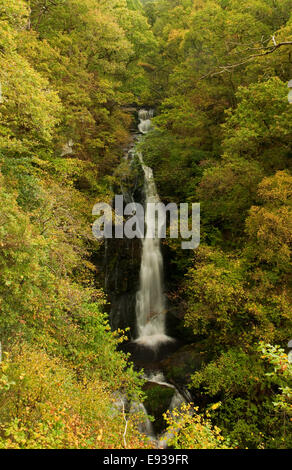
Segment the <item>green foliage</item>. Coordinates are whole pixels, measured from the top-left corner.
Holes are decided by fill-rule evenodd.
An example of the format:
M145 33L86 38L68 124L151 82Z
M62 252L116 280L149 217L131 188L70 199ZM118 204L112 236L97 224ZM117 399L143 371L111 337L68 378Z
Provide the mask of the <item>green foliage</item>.
M270 269L280 273L287 273L291 272L292 225L291 226L292 215L291 211L292 197L292 177L287 171L278 172L272 177L264 178L258 188L258 194L262 206L255 206L251 207L249 216L246 220L246 231L249 237L249 242L247 246L247 252L249 257L255 259L262 264L267 263Z
M163 428L163 413L167 410L170 405L173 396L174 390L170 388L157 385L150 386L152 387L147 388L146 393L147 396L145 402L145 406L149 415L153 416L155 420L153 424L154 429L159 433Z
M264 374L261 366L257 364L255 355L247 354L243 351L239 349L229 349L228 352L222 354L217 361L213 361L208 364L201 370L196 372L192 377L191 386L198 389L203 386L204 391L211 396L216 396L218 393L223 391L226 396L236 395L240 392L251 394L251 390L257 388L259 383L263 381Z
M234 322L238 324L237 329L240 329L240 321L245 322L244 316L238 315L239 310L246 300L246 295L244 287L244 283L243 268L239 260L233 259L225 255L221 252L215 252L211 249L206 247L201 247L196 254L196 267L189 270L189 275L190 279L188 283L189 303L189 310L185 317L187 325L192 327L195 334L206 334L209 330L211 335L210 340L218 342L231 339L229 335L231 329L235 327Z
M196 193L198 198L202 205L202 211L205 215L204 220L205 223L215 223L223 230L242 230L248 210L256 199L256 193L257 185L263 174L261 167L254 161L249 162L242 158L233 158L231 159L224 159L222 163L206 169L204 172Z
M257 448L289 448L290 442L289 429L291 425L289 420L291 393L288 385L290 378L291 372L287 363L287 357L279 347L266 346L262 341L257 348L244 351L238 347L227 351L198 371L192 377L191 386L198 400L203 396L208 396L211 403L216 398L222 402L214 421L221 427L223 435L227 436L240 447ZM263 359L267 359L271 362L280 366L275 368L281 373L268 373ZM264 356L259 356L258 351L264 352ZM277 406L280 411L275 413ZM278 389L281 393L278 396Z
M292 390L291 386L292 366L288 359L288 358L283 349L278 346L267 345L262 342L259 345L258 350L263 354L261 358L266 360L274 367L274 371L265 374L279 387L280 393L276 395L275 400L273 403L276 409L283 413L284 421L286 425L286 417L290 422L290 426L291 428L292 405Z
M225 136L223 148L228 155L260 160L264 168L269 171L284 168L282 167L289 164L288 160L291 150L290 146L292 109L287 100L287 84L282 82L278 77L274 77L269 80L261 83L252 84L247 87L238 88L237 96L238 104L235 112L230 110L228 113L228 118L224 126L225 132Z

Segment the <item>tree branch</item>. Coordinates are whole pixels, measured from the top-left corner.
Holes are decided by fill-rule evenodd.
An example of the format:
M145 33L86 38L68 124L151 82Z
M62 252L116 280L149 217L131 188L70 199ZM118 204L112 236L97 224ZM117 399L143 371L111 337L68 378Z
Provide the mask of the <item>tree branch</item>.
M265 56L271 54L281 47L286 46L292 46L292 41L286 41L278 43L276 42L275 37L276 36L272 36L273 46L267 46L265 51L261 53L248 56L247 58L242 61L238 63L220 66L218 67L219 69L213 71L201 77L200 80L210 77L225 73L226 72L230 72L234 69L251 61L256 58Z
M126 418L125 409L124 403L122 401L122 407L123 415L125 422L125 427L123 437L124 445L126 449L127 447L126 436L127 432L128 422Z

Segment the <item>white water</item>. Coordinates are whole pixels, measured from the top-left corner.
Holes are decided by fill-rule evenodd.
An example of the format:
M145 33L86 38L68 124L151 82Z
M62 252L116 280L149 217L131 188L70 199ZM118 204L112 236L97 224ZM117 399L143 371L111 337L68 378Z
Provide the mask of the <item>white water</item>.
M152 382L158 385L165 386L172 389L176 390L174 386L174 385L167 383L163 373L160 371L157 371L149 373L143 377L146 378L148 382Z
M140 122L138 126L139 130L142 134L146 134L150 131L151 127L151 119L153 116L153 112L154 111L150 110L141 109L138 114L139 120Z
M130 413L135 414L139 416L138 429L141 433L153 439L154 439L155 435L153 428L153 426L148 416L147 411L144 405L140 402L133 402L130 409Z
M158 225L157 217L153 217L149 209L148 203L160 203L155 183L152 169L148 167L144 164L142 153L138 154L145 176L145 185L146 199L145 203L146 211L145 215L146 229L146 235L142 241L142 254L140 274L140 288L136 297L136 312L138 337L134 342L154 348L160 344L173 340L165 334L166 332L165 322L166 306L165 296L163 290L163 260L161 252L160 241L158 235L160 227ZM139 110L139 117L140 122L139 127L140 132L146 134L151 128L151 117L153 117L153 111Z

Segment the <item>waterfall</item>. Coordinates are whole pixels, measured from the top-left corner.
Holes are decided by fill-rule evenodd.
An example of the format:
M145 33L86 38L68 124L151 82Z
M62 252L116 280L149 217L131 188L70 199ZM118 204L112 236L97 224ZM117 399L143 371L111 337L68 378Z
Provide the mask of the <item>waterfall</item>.
M167 383L163 373L160 371L154 371L156 372L151 372L147 374L144 375L144 378L147 379L148 382L152 382L158 385L165 386L172 389L176 390L174 385Z
M148 416L147 411L143 403L139 402L133 402L130 409L130 413L133 414L138 414L139 418L140 418L138 424L138 430L143 434L149 437L150 438L154 439L155 435L153 428L153 426Z
M160 202L155 183L152 169L145 165L142 154L138 153L139 158L144 172L146 200L145 203L146 211L145 215L146 229L146 235L142 241L142 254L140 274L140 288L136 297L136 312L138 336L136 343L152 347L168 341L172 341L172 339L166 335L165 316L166 312L166 302L163 290L163 260L161 252L159 233L160 228L158 223L159 217L158 218L149 211L149 203L158 203ZM153 116L153 111L139 110L139 117L140 123L138 127L141 133L146 134L151 128L151 119Z
M140 122L138 126L139 131L143 134L147 134L151 128L151 119L153 116L153 110L149 110L141 109L138 114L139 120Z
M152 362L160 362L163 357L171 352L176 345L176 340L166 335L166 299L163 286L163 260L159 234L164 224L164 217L159 217L159 205L153 213L149 204L154 203L159 204L160 200L157 190L152 169L145 164L142 153L138 151L136 144L142 138L141 134L147 134L152 128L151 120L154 112L143 109L138 112L139 122L139 134L135 134L132 145L127 149L125 159L132 163L135 156L139 158L144 175L145 201L145 222L146 232L142 241L141 261L138 292L130 298L128 294L123 296L119 295L112 305L112 312L114 312L114 324L119 327L123 313L128 308L132 313L135 307L136 317L137 337L129 343L129 351L145 363L147 368L143 376L150 388L156 387L167 388L173 391L172 399L166 398L165 404L165 412L168 406L171 413L177 408L181 408L182 403L186 401L183 395L186 395L185 391L180 393L174 384L169 383L160 369L149 370L148 366L152 367ZM167 448L169 439L173 437L172 432L164 432L160 437L156 434L157 430L150 420L146 409L143 403L136 401L130 401L124 396L117 393L112 409L114 413L123 413L137 415L136 423L140 432L149 438L155 448ZM134 196L123 192L126 202L134 202Z

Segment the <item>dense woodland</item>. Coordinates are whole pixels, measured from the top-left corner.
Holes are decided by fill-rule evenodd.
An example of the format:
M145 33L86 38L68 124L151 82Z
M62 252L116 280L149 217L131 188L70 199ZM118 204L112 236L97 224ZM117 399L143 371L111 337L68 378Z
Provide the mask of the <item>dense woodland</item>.
M175 431L169 445L175 448L291 448L292 396L292 364L288 362L287 342L292 339L292 281L291 260L292 238L292 106L288 101L288 83L292 76L292 0L147 0L0 0L0 339L3 351L0 366L0 448L148 448L154 445L137 430L138 416L113 408L113 401L122 393L136 401L146 399L141 375L120 347L128 331L112 331L108 321L102 268L95 263L103 249L103 242L96 242L91 231L93 205L99 201L111 202L114 187L127 178L132 168L121 158L132 137L133 117L128 108L147 106L155 108L154 128L139 144L147 164L153 168L159 194L163 202L201 202L201 246L194 251L181 250L181 240L165 239L163 243L168 255L168 297L179 313L181 335L185 337L189 351L202 356L201 366L188 371L186 384L194 400L178 413L179 417L165 415L165 426Z

